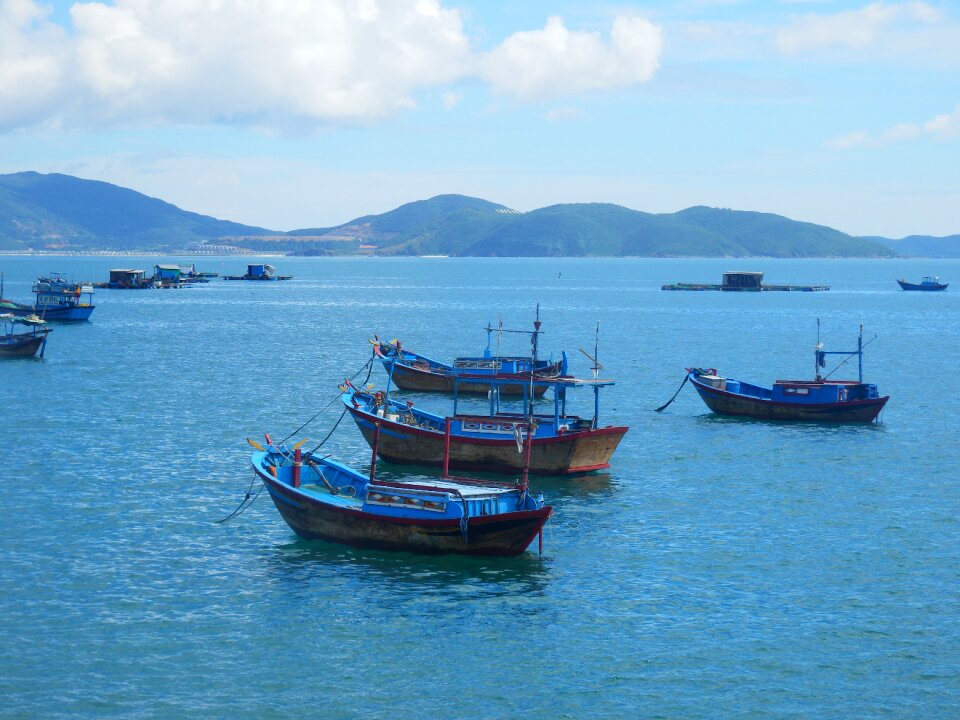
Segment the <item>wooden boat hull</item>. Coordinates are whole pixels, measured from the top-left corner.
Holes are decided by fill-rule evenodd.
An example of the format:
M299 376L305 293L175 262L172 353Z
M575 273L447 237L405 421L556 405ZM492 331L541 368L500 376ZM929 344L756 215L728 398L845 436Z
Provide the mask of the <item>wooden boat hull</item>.
M523 553L540 532L553 512L549 505L539 509L482 517L470 518L465 535L458 520L429 520L378 516L355 509L351 509L314 501L279 481L258 471L258 475L266 486L280 514L298 536L308 539L319 539L361 548L434 554L458 554L492 556L514 556Z
M540 438L534 437L532 442L529 472L542 475L563 475L584 473L608 468L613 454L628 429L624 427L608 427L569 432L556 436ZM378 446L378 456L387 461L402 464L442 466L444 438L441 433L378 418L381 429ZM467 438L453 434L450 439L450 468L515 473L523 470L523 456L518 450L514 439ZM353 407L348 407L366 441L372 448L375 434L374 424L368 413Z
M448 374L438 373L398 363L393 363L392 380L397 387L404 390L431 392L445 392L452 393L454 389L454 377ZM471 382L460 379L457 383L457 393L476 394L486 395L491 387L489 382ZM524 387L517 385L501 385L500 390L501 396L522 396ZM548 386L534 384L533 390L535 397L543 396Z
M904 291L942 291L946 289L949 284L924 284L912 283L902 280L898 280L897 282Z
M5 357L34 357L42 346L46 339L46 333L41 334L21 336L14 335L12 338L0 338L0 356Z
M819 403L789 403L750 397L710 387L699 382L691 376L691 381L708 408L715 413L723 415L750 417L763 420L868 423L875 420L889 398L884 397L841 402Z

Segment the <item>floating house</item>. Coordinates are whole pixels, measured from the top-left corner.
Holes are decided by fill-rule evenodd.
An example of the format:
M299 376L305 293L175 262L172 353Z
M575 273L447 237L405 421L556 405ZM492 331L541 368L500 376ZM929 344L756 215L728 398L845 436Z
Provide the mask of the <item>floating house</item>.
M807 285L763 285L764 272L750 271L730 271L723 273L722 284L686 283L678 283L663 285L661 290L749 292L770 291L790 291L809 292L830 290L829 286Z
M288 280L293 277L289 275L276 275L276 268L271 265L265 264L248 264L246 274L241 276L225 276L225 280L281 281L279 280Z
M147 289L160 286L154 283L154 278L145 276L145 270L139 269L111 269L109 272L109 278L108 282L94 283L94 287L100 288L117 289Z
M163 265L157 264L154 269L154 275L153 280L159 283L161 287L180 287L183 281L182 278L183 273L180 265L171 265L165 264Z

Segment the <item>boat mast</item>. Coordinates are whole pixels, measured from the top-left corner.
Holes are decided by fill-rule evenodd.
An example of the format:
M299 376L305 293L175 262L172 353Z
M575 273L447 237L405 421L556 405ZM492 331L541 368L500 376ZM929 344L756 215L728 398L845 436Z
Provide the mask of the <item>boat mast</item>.
M540 332L541 322L539 318L539 303L536 304L536 314L534 324L534 330L531 337L532 350L534 365L538 358L538 336Z
M529 469L531 458L533 437L537 427L536 421L530 418L527 423L527 436L524 445L524 460L521 485L521 492L527 492L529 484Z
M599 331L599 320L596 327L594 355L593 358L594 362L593 369L593 379L597 380L599 376L599 371L602 367L599 362L598 357ZM599 417L599 396L600 386L595 384L593 389L594 391L594 414L592 426L595 430L598 427Z
M372 444L372 456L369 474L369 482L372 483L375 481L375 475L377 462L378 448L380 436L381 424L380 420L374 416L373 422L374 426L374 440Z
M819 368L824 365L823 356L821 352L823 346L820 340L820 319L818 316L817 321L817 341L815 347L815 371L814 375L815 381L819 382L821 379Z
M863 343L862 341L863 327L862 323L859 328L858 343L858 382L862 384L862 355Z

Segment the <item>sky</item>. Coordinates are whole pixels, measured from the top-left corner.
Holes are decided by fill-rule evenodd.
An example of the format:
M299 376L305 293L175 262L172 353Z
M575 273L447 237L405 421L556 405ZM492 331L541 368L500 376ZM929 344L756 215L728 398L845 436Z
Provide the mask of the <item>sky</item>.
M680 0L642 3L571 0L121 0L110 2L0 0L0 172L57 172L121 185L199 213L276 230L332 226L439 194L456 193L492 200L523 212L559 203L607 202L650 213L670 213L696 205L775 213L861 235L960 234L960 0Z

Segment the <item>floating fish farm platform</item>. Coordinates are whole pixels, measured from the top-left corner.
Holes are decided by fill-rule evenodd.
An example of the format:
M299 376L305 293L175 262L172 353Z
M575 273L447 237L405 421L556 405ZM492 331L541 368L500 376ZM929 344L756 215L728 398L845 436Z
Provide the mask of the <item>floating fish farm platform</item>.
M779 291L806 292L827 291L831 287L820 285L766 285L762 283L763 272L728 272L723 274L723 280L722 284L698 283L676 283L663 285L661 290L682 291L717 291L740 292Z

